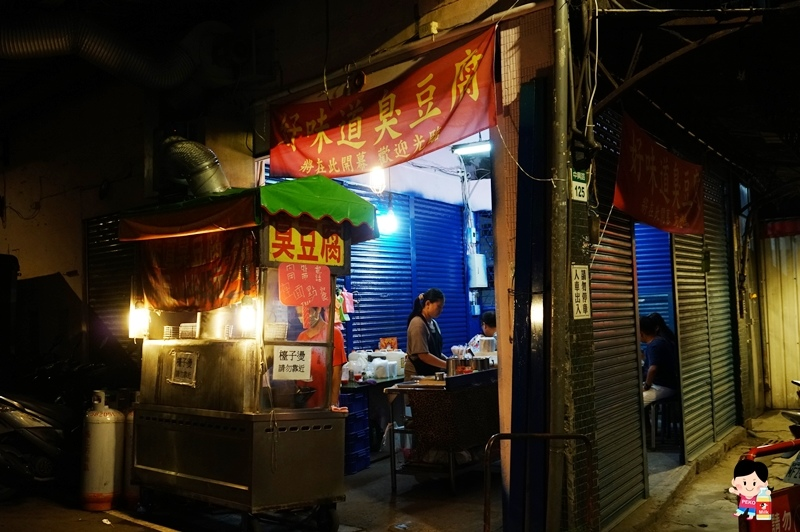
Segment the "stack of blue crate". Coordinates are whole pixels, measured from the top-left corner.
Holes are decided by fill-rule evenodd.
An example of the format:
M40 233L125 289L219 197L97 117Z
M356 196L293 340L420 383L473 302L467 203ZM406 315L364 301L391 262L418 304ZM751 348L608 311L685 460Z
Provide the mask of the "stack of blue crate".
M368 468L370 464L370 446L368 404L366 394L355 393L353 394L340 394L339 401L340 406L347 406L349 413L346 419L345 430L345 475L351 475Z

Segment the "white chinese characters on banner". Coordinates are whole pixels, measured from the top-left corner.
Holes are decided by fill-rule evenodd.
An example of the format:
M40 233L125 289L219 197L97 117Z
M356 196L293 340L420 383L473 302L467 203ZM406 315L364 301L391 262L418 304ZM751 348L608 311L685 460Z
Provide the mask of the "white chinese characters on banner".
M276 357L273 368L273 380L309 380L311 377L312 346L308 345L295 345L291 346L275 346Z
M574 320L591 318L591 306L589 288L590 281L589 276L589 267L585 265L572 265L571 285L572 289L572 298L573 316Z

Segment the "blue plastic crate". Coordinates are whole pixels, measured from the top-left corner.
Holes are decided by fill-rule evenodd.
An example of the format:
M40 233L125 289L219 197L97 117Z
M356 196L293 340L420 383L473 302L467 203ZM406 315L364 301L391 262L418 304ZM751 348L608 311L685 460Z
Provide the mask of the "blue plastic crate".
M356 413L368 410L368 400L366 394L362 393L355 393L353 394L339 394L339 405L343 407L348 407L349 413Z
M358 432L369 428L369 420L368 411L364 410L359 412L349 412L346 419L345 428L346 433Z
M370 450L368 448L354 452L346 453L345 458L345 475L351 475L370 467Z
M369 449L370 443L370 430L369 428L358 431L345 433L345 452L348 453L359 451L365 449Z

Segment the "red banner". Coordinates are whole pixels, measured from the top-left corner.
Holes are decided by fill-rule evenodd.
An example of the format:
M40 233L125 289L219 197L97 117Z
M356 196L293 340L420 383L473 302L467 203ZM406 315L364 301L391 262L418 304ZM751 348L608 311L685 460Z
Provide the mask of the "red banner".
M458 45L444 56L418 67L409 75L373 89L327 101L287 105L272 109L272 145L270 153L270 174L277 176L303 177L320 173L328 177L340 177L366 173L375 167L387 167L396 165L449 145L496 124L493 70L495 32L493 28Z
M687 162L670 153L650 138L628 115L623 116L621 148L617 172L613 205L637 220L671 233L688 234L704 234L703 214L703 193L702 166Z
M800 219L792 219L788 220L768 221L762 227L762 238L779 238L800 235Z

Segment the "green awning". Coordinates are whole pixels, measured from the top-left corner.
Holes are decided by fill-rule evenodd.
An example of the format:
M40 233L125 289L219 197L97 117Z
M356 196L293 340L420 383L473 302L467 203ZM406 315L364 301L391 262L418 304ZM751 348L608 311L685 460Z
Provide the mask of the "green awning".
M134 241L185 236L257 226L263 222L262 210L272 216L288 215L293 218L309 217L314 220L329 219L339 225L350 226L351 244L378 237L375 207L337 182L320 175L289 180L257 188L234 189L174 204L151 206L122 214L119 227L119 240L124 241Z
M351 226L351 240L353 244L378 237L376 210L374 206L332 179L319 175L302 178L289 180L266 186L260 188L261 207L270 215L285 213L295 219L306 215L314 220L329 219L338 224Z

